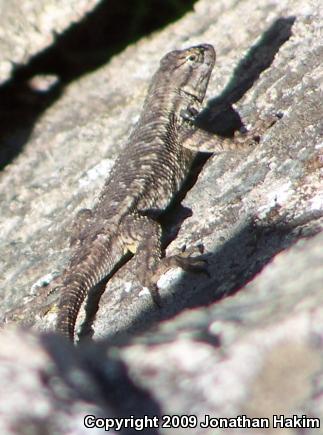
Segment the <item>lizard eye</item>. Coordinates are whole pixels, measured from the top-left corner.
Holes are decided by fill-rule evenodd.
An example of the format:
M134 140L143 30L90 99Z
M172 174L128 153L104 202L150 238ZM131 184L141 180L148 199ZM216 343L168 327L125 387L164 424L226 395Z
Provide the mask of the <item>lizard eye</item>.
M190 54L187 58L187 60L191 62L195 62L197 59L197 55L195 54Z

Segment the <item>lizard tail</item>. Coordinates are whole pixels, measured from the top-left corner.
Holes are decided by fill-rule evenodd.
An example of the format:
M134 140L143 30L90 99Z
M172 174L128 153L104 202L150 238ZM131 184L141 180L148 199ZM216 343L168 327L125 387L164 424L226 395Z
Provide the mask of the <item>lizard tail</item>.
M63 275L63 282L59 286L62 293L58 307L58 316L56 326L57 331L73 342L75 326L79 311L83 302L91 289L95 286L105 277L110 273L114 266L112 259L115 257L106 244L98 242L98 239L91 250L91 254L83 259L81 263L65 271L66 278Z
M62 294L59 303L58 310L58 316L56 326L56 330L70 340L74 342L74 332L76 320L81 306L91 288L95 285L97 280L94 277L92 272L85 270L83 265L82 269L68 276L61 286Z
M87 293L86 289L81 290L81 286L78 286L75 282L75 285L72 285L66 289L64 285L64 293L60 300L59 305L59 311L56 326L56 330L67 338L71 341L74 341L74 333L75 325L79 310L84 300Z

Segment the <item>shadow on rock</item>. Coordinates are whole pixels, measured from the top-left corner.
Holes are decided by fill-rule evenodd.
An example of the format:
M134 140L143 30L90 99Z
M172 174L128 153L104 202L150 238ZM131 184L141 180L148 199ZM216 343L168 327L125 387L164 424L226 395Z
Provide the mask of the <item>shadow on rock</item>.
M65 398L65 406L73 406L73 401L82 400L96 405L105 413L96 417L119 419L132 416L134 420L156 417L160 420L161 414L160 407L154 398L146 391L132 380L124 363L105 346L97 344L80 348L76 348L62 338L54 334L44 334L41 338L42 343L54 364L59 376L70 391L70 399ZM132 435L139 432L134 427L120 429L120 434L127 435ZM153 435L157 435L161 432L156 427L151 427L148 432Z
M8 164L20 153L31 134L35 123L42 113L58 99L66 85L79 77L104 65L110 58L141 37L167 25L168 23L178 19L194 6L195 1L191 0L184 3L164 0L145 1L135 0L130 6L126 3L115 0L102 0L97 7L80 21L73 24L61 34L57 35L52 45L36 55L25 65L16 65L10 80L0 86L0 170ZM39 90L37 82L44 80L39 76L51 76L55 78L55 84Z
M235 103L241 99L247 91L251 88L262 72L269 68L281 46L292 36L292 27L296 17L292 17L281 18L275 21L254 46L252 46L245 56L239 63L235 69L229 82L220 95L210 100L198 119L199 125L201 128L224 137L232 137L234 132L242 128L243 124L239 114L232 106Z

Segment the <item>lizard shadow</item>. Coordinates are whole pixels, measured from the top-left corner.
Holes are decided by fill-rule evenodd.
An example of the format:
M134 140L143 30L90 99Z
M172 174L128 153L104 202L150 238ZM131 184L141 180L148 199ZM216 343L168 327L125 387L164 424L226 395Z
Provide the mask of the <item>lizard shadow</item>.
M291 36L291 29L297 17L291 16L277 19L263 34L257 43L253 46L250 49L237 65L230 80L221 94L209 100L205 109L202 111L197 120L198 126L207 131L225 137L232 137L235 131L243 129L243 123L239 114L232 105L241 99L246 92L251 88L262 72L269 68L273 61L279 49Z
M143 309L133 320L130 326L120 329L113 335L109 336L109 340L146 330L151 325L174 316L184 309L208 305L236 292L255 276L270 260L273 256L295 242L290 225L273 225L251 219L229 240L208 256L209 264L210 279L199 276L184 275L172 288L172 294L163 298L163 306L162 310L147 308ZM221 136L228 137L232 136L236 130L241 129L243 125L240 115L232 106L250 89L261 73L271 65L278 50L291 37L291 29L296 17L287 17L276 20L238 64L229 82L220 95L209 100L207 105L198 118L199 127ZM180 201L194 184L200 172L211 155L201 154L197 158L193 171L182 191L174 202L172 211L164 217L163 222L168 229L165 234L164 242L166 246L175 238L181 224L190 213L179 205ZM126 307L134 303L132 296L127 294L127 302L121 301L120 311L124 302ZM199 290L186 293L184 289L193 287ZM201 238L204 238L202 229ZM91 319L95 318L92 312ZM206 233L211 230L205 229Z

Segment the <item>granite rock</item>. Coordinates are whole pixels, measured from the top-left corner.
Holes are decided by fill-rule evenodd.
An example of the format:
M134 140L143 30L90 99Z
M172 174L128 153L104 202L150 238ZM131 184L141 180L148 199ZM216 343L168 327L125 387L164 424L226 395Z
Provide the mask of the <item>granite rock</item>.
M42 0L37 2L30 0L12 0L9 2L5 0L1 0L0 6L0 83L10 78L15 66L26 64L32 57L32 56L45 49L55 42L55 38L74 23L79 21L99 3L98 0L89 0L71 1L67 2L60 0Z
M95 388L102 383L114 355L137 391L144 397L137 407L136 415L150 403L151 414L195 414L201 420L207 414L217 417L232 417L243 414L271 419L273 414L305 414L312 417L322 417L322 290L323 286L322 251L323 196L322 105L323 49L320 38L323 17L321 1L289 0L252 2L199 0L195 5L195 10L165 29L130 46L100 69L71 83L35 123L32 134L20 155L1 173L0 184L2 210L0 218L1 250L1 316L5 329L10 322L44 332L53 330L58 295L47 298L48 284L61 272L70 255L68 240L76 213L81 208L93 206L116 156L137 120L149 81L162 55L169 50L203 42L213 43L217 52L217 63L209 85L205 116L219 134L227 134L243 124L249 129L260 119L279 114L279 120L263 135L259 144L245 152L216 155L205 158L196 181L182 203L170 215L167 223L171 235L179 234L166 250L168 254L176 253L185 245L189 247L203 243L211 277L185 274L176 268L160 278L163 309L154 308L149 296L134 279L132 260L112 278L101 298L93 326L94 340L103 339L99 344L82 343L77 351L62 343L62 352L84 366L85 373L101 373L93 380ZM44 334L34 353L42 352L48 340L56 340L51 364L57 365L60 345L59 338ZM95 406L109 416L105 401L119 409L121 402L100 392ZM214 434L213 428L195 428L192 433ZM75 389L76 400L84 400ZM80 329L88 333L90 324ZM93 301L86 306L93 309ZM166 428L159 433L170 433Z

